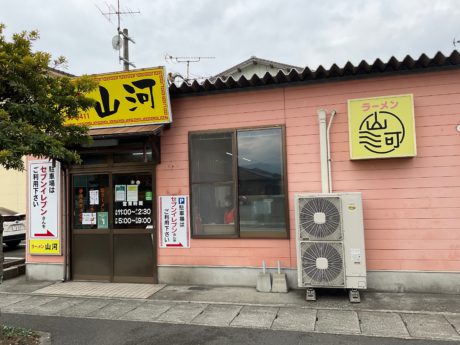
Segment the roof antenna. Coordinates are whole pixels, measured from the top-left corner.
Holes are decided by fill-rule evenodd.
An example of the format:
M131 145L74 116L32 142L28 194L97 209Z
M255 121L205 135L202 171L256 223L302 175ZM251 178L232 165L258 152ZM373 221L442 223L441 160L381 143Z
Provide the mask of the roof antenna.
M195 57L190 56L182 57L176 57L172 56L167 53L165 55L165 60L170 62L185 63L187 64L186 76L185 81L189 81L190 79L190 75L189 70L190 62L198 62L202 60L203 59L215 59L215 57L205 57L201 56Z
M136 14L140 14L140 11L133 11L128 9L121 11L120 8L120 0L117 0L117 8L105 2L105 5L108 7L106 13L96 6L104 17L110 22L112 23L111 18L112 14L117 16L117 34L112 39L112 45L113 49L118 50L119 54L119 61L123 61L123 70L128 71L130 66L135 67L134 63L129 60L129 41L136 43L132 38L128 36L128 29L125 28L121 31L121 15L129 14L131 15ZM123 56L121 53L121 49L123 46Z

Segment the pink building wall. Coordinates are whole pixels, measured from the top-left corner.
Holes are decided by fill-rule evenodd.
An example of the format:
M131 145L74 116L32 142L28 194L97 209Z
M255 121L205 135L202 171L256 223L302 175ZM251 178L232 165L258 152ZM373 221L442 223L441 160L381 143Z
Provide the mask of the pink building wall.
M188 132L199 130L286 125L286 141L290 226L290 240L270 239L191 239L191 249L158 249L158 265L223 266L259 267L264 259L273 268L279 259L283 267L296 268L294 196L298 192L321 192L317 109L336 110L337 114L331 129L332 175L334 191L360 191L363 195L367 266L371 270L460 271L460 135L455 129L460 120L458 113L460 102L460 70L450 71L312 84L293 87L234 92L172 99L174 121L170 129L165 131L162 140L162 162L157 168L157 195L189 194L188 149ZM414 94L415 117L418 155L414 158L350 161L348 144L347 99L407 94Z

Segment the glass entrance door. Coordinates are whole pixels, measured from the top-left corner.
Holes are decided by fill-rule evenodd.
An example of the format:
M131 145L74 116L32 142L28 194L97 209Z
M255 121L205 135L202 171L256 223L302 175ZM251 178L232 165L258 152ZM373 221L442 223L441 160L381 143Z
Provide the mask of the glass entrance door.
M154 194L152 173L144 172L135 172L121 173L73 174L72 179L72 187L71 191L72 199L72 276L74 280L90 280L124 282L155 282L156 274L154 262L155 258L155 253L153 225L155 221L154 216Z
M113 263L113 280L119 282L153 282L154 241L153 232L153 196L152 175L143 173L112 174L113 208Z
M92 174L90 175L74 175L72 181L72 208L73 212L72 217L72 251L71 249L73 279L82 280L99 280L110 281L112 273L111 264L111 237L110 226L108 223L108 215L111 209L111 202L108 174Z

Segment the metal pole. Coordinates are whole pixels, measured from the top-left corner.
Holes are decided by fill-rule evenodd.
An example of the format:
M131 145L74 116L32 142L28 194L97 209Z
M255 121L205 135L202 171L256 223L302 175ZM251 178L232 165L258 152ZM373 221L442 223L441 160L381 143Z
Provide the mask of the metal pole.
M62 176L64 177L64 181L61 185L64 191L64 211L62 223L64 228L63 235L64 233L64 241L65 245L64 256L64 270L63 281L66 281L70 279L70 264L69 266L70 258L70 243L71 229L70 225L71 223L69 219L70 215L69 211L70 195L70 185L69 168L66 166L64 169Z
M327 127L327 152L328 172L328 188L329 188L328 192L332 194L332 180L331 163L331 159L330 140L330 128L335 115L336 115L336 110L333 110Z
M129 50L128 45L129 41L128 36L128 29L124 28L126 29L123 29L123 59L124 59L123 63L124 67L123 69L124 71L128 71L129 69Z
M4 260L3 245L3 217L4 216L0 215L0 256L0 284L2 283L3 279L4 272L3 271Z
M320 153L320 161L321 173L322 193L329 193L329 179L328 172L327 149L327 133L326 120L327 114L324 109L319 109L317 112L319 121Z

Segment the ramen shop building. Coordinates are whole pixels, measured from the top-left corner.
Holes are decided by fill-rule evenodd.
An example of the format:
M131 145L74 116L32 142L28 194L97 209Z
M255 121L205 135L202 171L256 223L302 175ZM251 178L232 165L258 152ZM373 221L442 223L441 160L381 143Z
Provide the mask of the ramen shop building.
M95 141L90 146L78 148L83 165L66 166L30 159L28 172L29 220L27 259L27 274L30 279L103 281L254 286L263 261L272 270L280 264L291 288L297 288L297 271L302 269L298 262L296 194L322 194L325 183L333 193L359 192L361 196L364 231L363 251L343 251L343 262L357 256L366 264L368 288L390 291L460 292L460 141L458 108L460 97L460 54L454 51L449 57L439 53L433 57L405 58L324 68L283 71L273 74L220 78L198 82L166 85L163 69L151 69L97 76L101 86L91 95L98 101L93 114L82 114ZM328 125L333 113L325 148L318 114L326 115ZM330 168L324 171L324 151L329 148ZM327 223L327 212L325 218L316 215L316 223ZM33 187L46 182L46 192ZM49 201L44 209L40 201L43 196ZM41 213L47 213L45 228ZM50 184L57 186L52 194Z

